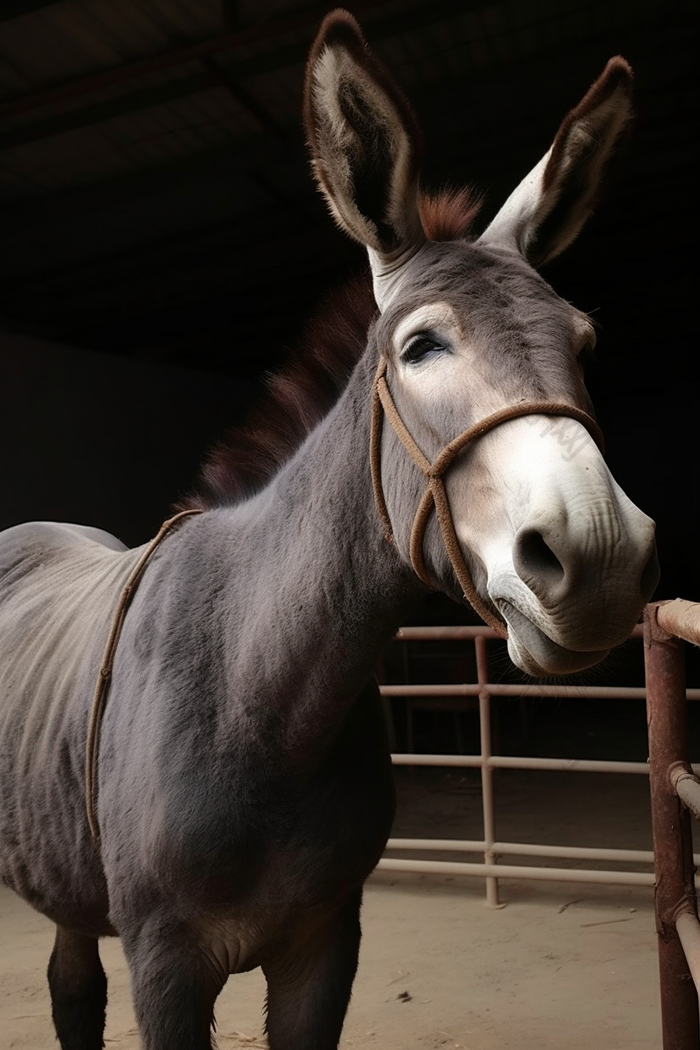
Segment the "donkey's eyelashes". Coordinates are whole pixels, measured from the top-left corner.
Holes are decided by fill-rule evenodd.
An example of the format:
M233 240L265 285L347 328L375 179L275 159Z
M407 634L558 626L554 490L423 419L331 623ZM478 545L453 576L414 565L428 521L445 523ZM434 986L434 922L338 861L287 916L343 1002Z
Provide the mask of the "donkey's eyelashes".
M597 361L596 346L596 341L594 337L593 339L587 341L578 349L576 354L580 367L585 370L588 366Z
M583 365L596 358L594 353L597 340L594 322L587 316L581 312L576 311L574 318L574 353L580 360Z
M423 361L427 358L442 353L448 353L452 350L446 340L430 332L419 332L408 341L401 353L401 362L408 364L416 364Z

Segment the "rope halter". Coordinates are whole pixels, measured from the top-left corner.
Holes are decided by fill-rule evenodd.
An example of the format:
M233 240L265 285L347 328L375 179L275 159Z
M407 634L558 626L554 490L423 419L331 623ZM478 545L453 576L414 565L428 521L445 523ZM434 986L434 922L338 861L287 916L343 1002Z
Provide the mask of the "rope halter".
M423 550L425 531L434 508L436 513L445 549L466 600L483 620L502 638L507 638L507 627L484 603L476 590L456 533L445 485L444 476L460 452L477 439L504 422L527 415L567 416L582 424L602 451L604 447L603 435L596 421L583 410L563 402L537 401L524 401L497 411L468 428L447 444L431 463L418 446L401 418L386 381L387 360L381 356L373 384L370 441L370 461L375 503L388 542L395 542L383 490L381 476L381 438L384 415L403 447L426 479L427 485L414 518L410 539L410 560L415 573L430 589L435 589L426 568Z
M145 548L131 571L123 588L114 614L98 673L88 721L84 772L84 784L87 820L93 840L99 843L100 831L97 815L98 772L101 729L117 646L129 606L147 565L163 540L181 520L188 516L201 513L197 508L179 512L164 522L156 536Z

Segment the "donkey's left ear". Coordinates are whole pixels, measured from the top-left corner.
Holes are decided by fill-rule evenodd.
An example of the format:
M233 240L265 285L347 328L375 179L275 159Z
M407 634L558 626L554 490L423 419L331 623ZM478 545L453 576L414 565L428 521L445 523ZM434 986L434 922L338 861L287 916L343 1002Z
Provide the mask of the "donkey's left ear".
M549 151L514 191L479 239L480 243L496 245L517 250L535 266L542 265L565 249L576 237L595 208L604 170L621 134L632 115L632 69L621 56L609 60L602 74L579 103L564 119Z
M425 242L418 209L418 189L422 135L411 109L397 85L369 49L355 19L346 11L339 9L326 16L310 52L306 73L305 96L305 127L316 181L340 227L368 248L375 279L375 289Z

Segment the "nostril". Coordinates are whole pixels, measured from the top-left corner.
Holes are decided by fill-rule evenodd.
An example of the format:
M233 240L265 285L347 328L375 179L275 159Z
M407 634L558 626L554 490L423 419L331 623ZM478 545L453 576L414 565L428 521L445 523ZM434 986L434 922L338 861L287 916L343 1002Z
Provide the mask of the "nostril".
M642 573L640 582L641 594L645 601L649 601L658 583L660 575L660 571L656 547L654 547L651 555Z
M524 529L517 535L514 551L514 565L516 570L525 583L537 593L539 583L540 589L544 583L548 589L557 584L563 579L565 572L564 568L559 560L540 532L535 529Z

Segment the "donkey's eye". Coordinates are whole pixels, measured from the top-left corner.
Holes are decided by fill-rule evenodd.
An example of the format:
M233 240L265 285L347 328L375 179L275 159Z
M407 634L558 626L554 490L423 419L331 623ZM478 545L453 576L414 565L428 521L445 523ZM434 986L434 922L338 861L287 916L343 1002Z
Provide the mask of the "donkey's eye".
M417 334L411 338L403 350L401 355L401 359L404 363L413 364L417 363L434 354L446 352L449 350L446 342L431 334L422 332Z

